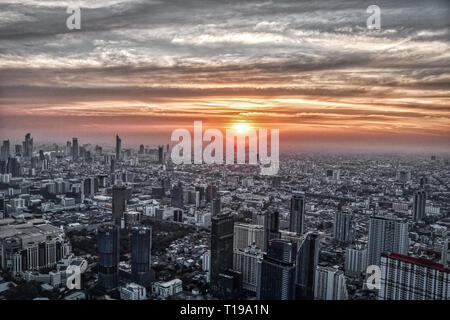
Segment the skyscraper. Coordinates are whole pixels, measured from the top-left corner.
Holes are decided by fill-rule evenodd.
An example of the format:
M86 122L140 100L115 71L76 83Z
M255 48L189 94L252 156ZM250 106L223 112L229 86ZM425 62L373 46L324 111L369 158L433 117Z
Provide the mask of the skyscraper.
M368 253L368 265L380 265L380 261L381 253L385 252L389 253L391 252L403 254L407 254L409 249L408 230L408 223L400 219L377 216L371 216L369 222Z
M264 249L264 227L258 225L239 223L234 223L233 250L237 250L241 249L244 250L250 246L255 245L260 249Z
M361 275L361 273L366 271L367 267L367 249L350 248L346 248L345 257L345 264L344 268L345 270L345 274L349 276L357 276Z
M75 138L75 136L72 140L72 155L73 161L77 161L79 157L79 153L78 138Z
M205 199L207 202L211 201L217 197L217 190L215 186L213 185L208 185L206 189L205 195Z
M179 184L173 186L171 192L171 206L177 208L183 208L184 203L183 200L183 187L181 183L177 183Z
M347 244L352 243L354 238L353 223L353 216L351 213L338 211L336 213L335 211L333 230L334 235L334 239L341 244Z
M290 218L289 231L294 232L301 235L304 231L305 219L304 215L305 213L305 193L297 193L292 196L291 200L290 213Z
M233 268L233 242L234 222L232 217L226 214L222 214L211 218L211 281L213 284L217 281L219 274Z
M378 293L378 299L383 300L450 300L450 269L444 267L443 265L428 259L417 258L395 253L383 253L381 257L381 287Z
M131 261L132 277L132 281L146 287L150 285L152 281L151 258L152 230L150 227L132 227L131 248Z
M244 249L234 250L233 257L233 269L242 273L243 279L243 288L253 294L257 295L258 280L260 276L259 271L260 273L259 262L263 256L261 249L254 245L252 245Z
M66 144L66 156L68 157L72 155L72 143L69 141L67 141Z
M316 271L319 257L320 235L318 232L307 232L304 236L297 254L296 279L295 281L296 285L296 289L295 296L296 300L314 300L314 290Z
M126 209L126 205L128 194L126 187L122 186L114 186L112 190L112 214L114 221L115 225L120 227L121 223L121 220Z
M25 141L23 141L23 156L26 158L31 158L33 153L33 138L31 138L31 134L29 133L28 132L25 136Z
M0 160L7 160L10 156L10 144L9 140L4 140L0 151Z
M322 267L318 266L316 270L315 287L314 292L316 300L348 300L348 294L346 286L346 279L344 275L343 271L336 269L332 267Z
M426 193L425 190L420 190L415 192L414 196L413 209L413 220L416 222L423 220L425 216L426 197Z
M119 268L118 270L120 256L119 233L119 227L112 225L104 225L98 229L97 233L98 255L98 284L107 290L115 289L118 285L119 275Z
M220 214L221 210L221 199L219 198L213 198L211 202L211 215L214 216Z
M296 243L286 240L274 239L269 242L267 253L264 255L263 259L260 263L261 273L259 285L258 296L259 300L294 300L295 296L296 259L297 249Z
M264 219L264 237L265 235L264 245L262 249L265 252L267 252L268 245L269 241L275 239L279 239L280 237L279 226L279 212L277 211L267 211L267 212Z
M158 146L158 162L159 164L163 164L164 162L163 146Z
M116 157L117 161L121 160L121 140L117 133L116 135L116 145L115 149Z

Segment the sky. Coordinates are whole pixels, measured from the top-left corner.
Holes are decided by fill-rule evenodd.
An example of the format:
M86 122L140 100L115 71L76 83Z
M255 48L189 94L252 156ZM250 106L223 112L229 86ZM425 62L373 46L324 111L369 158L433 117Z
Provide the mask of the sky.
M99 0L95 1L25 0L0 0L0 138L19 142L30 131L36 142L63 142L77 136L82 143L113 143L117 132L124 146L151 145L168 142L172 131L178 128L192 129L194 120L202 120L205 127L224 129L238 123L247 123L255 128L279 128L281 150L311 150L450 151L450 1L265 1ZM81 30L69 30L66 25L68 5L79 5L81 12ZM381 8L381 30L368 30L365 22L370 15L366 10L373 3Z

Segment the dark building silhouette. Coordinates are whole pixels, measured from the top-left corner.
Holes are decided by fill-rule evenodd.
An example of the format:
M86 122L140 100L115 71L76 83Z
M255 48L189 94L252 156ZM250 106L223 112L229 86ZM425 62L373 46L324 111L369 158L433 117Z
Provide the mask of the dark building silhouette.
M426 193L424 190L420 190L415 192L414 196L413 209L413 220L416 222L423 220L425 216L426 195Z
M150 286L150 285L153 280L153 273L151 269L151 257L152 235L152 229L149 227L132 227L131 248L131 261L132 277L132 281L146 287Z
M221 199L219 198L214 198L216 199L212 199L211 204L211 216L215 216L219 214L220 214L221 210Z
M173 212L174 216L173 217L173 221L178 222L183 222L183 211L180 209L175 209Z
M268 211L265 216L264 221L264 234L265 238L263 251L267 252L269 241L275 239L279 239L280 237L279 226L279 212L277 211Z
M119 255L120 246L119 243L119 227L112 225L106 225L99 228L97 232L98 258L98 282L100 286L107 290L115 289L118 285L119 275L119 268L118 270L120 256Z
M171 194L171 206L177 208L183 208L184 203L183 202L183 188L181 183L177 184L179 185L175 185L172 187Z
M121 158L121 141L120 137L116 134L116 146L115 148L116 158L118 162Z
M25 141L23 141L23 156L26 158L31 158L33 153L33 138L31 138L31 134L29 133L28 132L25 136Z
M128 196L128 192L126 187L122 186L114 186L112 190L112 214L114 221L115 225L120 227L121 223L121 220L126 209L126 204Z
M234 222L232 217L225 214L211 217L211 282L213 287L216 286L219 274L233 268L233 242Z
M295 296L296 300L314 300L314 289L316 270L319 257L320 234L316 232L308 232L304 236L297 254L296 281Z
M205 200L209 202L216 198L217 196L217 190L215 186L213 185L208 185L206 189Z
M305 215L305 193L297 193L292 196L291 200L290 213L290 220L289 231L294 232L300 235L304 233Z
M158 146L158 162L159 164L163 164L164 162L163 146Z
M0 160L7 160L10 156L10 144L9 140L4 140L1 148L0 155Z
M274 239L269 242L267 252L260 263L261 272L259 284L259 289L258 296L260 300L294 300L295 296L296 259L297 249L297 244L288 240Z
M243 277L241 272L229 269L229 270L223 272L218 275L217 282L217 286L215 290L214 295L218 298L222 300L236 300L241 298L243 294L242 281Z
M79 156L79 152L78 139L74 137L72 141L72 157L74 161L78 160Z
M15 158L9 158L7 162L6 171L7 173L11 173L12 175L12 177L19 177L22 175L21 172L21 166L17 158L13 157Z

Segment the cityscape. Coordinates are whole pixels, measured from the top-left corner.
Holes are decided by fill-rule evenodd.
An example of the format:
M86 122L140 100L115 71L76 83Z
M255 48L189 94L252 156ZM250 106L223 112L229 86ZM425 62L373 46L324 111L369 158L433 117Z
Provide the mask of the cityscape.
M169 318L208 318L247 315L270 318L308 306L321 313L324 305L344 306L367 304L366 313L387 302L424 300L444 303L450 299L449 231L450 213L450 1L381 0L374 2L355 0L248 0L244 1L194 0L0 0L0 302L20 311L27 309L15 304L49 300L54 305L75 301L82 305L112 301L117 309L137 311L128 304L139 305L152 314L160 311ZM402 312L414 309L402 306Z
M39 143L27 132L22 143L13 146L5 139L1 147L0 248L1 273L0 294L2 299L172 300L228 300L448 300L450 292L448 251L450 160L448 155L381 155L283 154L280 160L280 170L277 175L259 175L257 165L236 164L232 165L174 165L170 158L170 146L127 148L126 143L116 134L114 147L95 146L74 137L64 145ZM379 266L380 280L371 282L369 266Z

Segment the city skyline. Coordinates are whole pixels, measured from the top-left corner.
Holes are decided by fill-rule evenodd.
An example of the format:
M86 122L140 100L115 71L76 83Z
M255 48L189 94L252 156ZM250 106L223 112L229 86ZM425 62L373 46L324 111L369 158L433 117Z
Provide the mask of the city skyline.
M224 3L217 1L205 2L157 1L79 1L81 12L81 30L69 30L66 26L68 1L22 1L8 0L1 3L0 44L0 138L20 141L30 131L37 141L63 143L73 137L89 143L114 144L114 135L118 133L126 146L167 144L170 140L170 133L177 128L192 128L194 120L202 120L205 128L224 129L237 123L246 123L256 128L280 128L280 152L295 147L300 151L343 151L408 152L412 151L439 152L450 150L449 96L449 5L444 1L431 1L424 4L407 1L379 1L381 12L381 30L368 30L366 26L368 4L357 1L327 1L319 3L255 1Z

